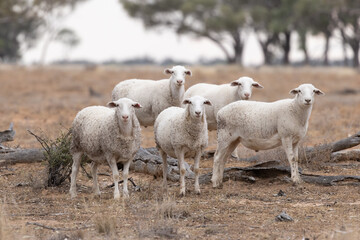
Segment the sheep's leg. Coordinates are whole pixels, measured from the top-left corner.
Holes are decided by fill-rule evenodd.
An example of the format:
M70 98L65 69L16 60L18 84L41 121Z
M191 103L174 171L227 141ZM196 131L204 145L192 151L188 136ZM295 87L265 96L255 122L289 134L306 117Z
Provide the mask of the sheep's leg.
M195 190L196 194L200 194L201 190L200 192L199 179L199 167L200 159L202 151L198 151L200 152L197 152L195 157L194 160L194 164L195 180Z
M100 192L98 182L98 178L97 174L98 166L99 164L97 162L93 161L91 166L93 182L93 187L95 195L100 195Z
M177 155L180 171L180 194L181 196L185 196L185 173L186 173L184 157L184 150L181 150Z
M160 154L162 158L163 164L163 190L166 191L167 189L167 173L168 169L167 162L167 154L163 151L160 149L159 150Z
M72 154L73 162L72 167L71 180L70 191L71 198L75 198L77 196L76 187L76 180L80 165L82 154L82 152L77 152Z
M128 179L129 168L132 161L133 160L130 160L126 162L123 167L123 191L124 197L128 198L129 196L127 183Z
M292 139L288 137L289 138L283 138L282 140L282 144L289 162L291 170L291 178L295 185L300 183L300 179L298 171L298 168L296 168L297 164L295 164L295 160L293 148Z
M294 172L296 172L296 176L295 178L298 183L301 183L302 181L301 177L300 177L298 164L299 160L298 153L299 146L299 142L295 144L293 144L294 158L295 158L294 165L296 171Z
M119 174L117 166L116 159L115 157L110 155L111 156L107 156L107 160L110 167L112 171L113 178L114 184L114 199L119 199L120 197L119 189L118 184L119 178Z
M218 147L215 153L214 159L213 170L213 175L211 180L214 188L219 187L220 187L221 184L223 179L223 174L225 165L227 160L230 156L231 154L240 142L240 139L236 139L235 141L229 142L223 142L225 141L219 142L218 140Z

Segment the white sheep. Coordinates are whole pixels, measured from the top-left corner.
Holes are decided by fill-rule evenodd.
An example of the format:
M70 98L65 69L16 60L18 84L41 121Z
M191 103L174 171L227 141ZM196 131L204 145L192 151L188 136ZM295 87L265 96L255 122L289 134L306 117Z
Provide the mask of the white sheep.
M237 101L226 106L218 112L217 121L218 146L215 155L214 160L212 182L214 187L219 187L222 183L224 168L226 162L231 153L240 142L246 147L257 151L262 150L271 149L282 145L286 153L291 169L291 175L292 181L296 184L301 182L298 170L298 151L299 143L306 134L308 126L308 122L314 101L314 94L320 95L325 93L310 84L303 84L289 92L296 96L292 99L285 99L269 103L252 101Z
M208 125L209 130L217 130L217 124L216 120L217 112L223 107L233 102L240 100L247 100L251 97L252 93L252 87L259 88L264 88L260 84L249 77L242 77L237 80L230 82L232 83L219 85L213 84L202 83L191 86L184 94L184 98L188 98L197 95L202 96L212 102L212 106L206 106L206 114Z
M180 194L184 196L185 194L185 166L184 157L194 157L195 187L195 192L200 195L199 178L199 162L202 153L208 144L208 136L206 116L204 105L211 105L210 101L200 96L195 96L182 101L186 106L185 108L171 107L161 112L155 122L154 129L156 145L163 160L163 186L165 190L167 187L167 155L178 159L178 163L180 170Z
M188 98L197 95L202 96L210 100L213 106L206 106L206 113L208 125L208 130L217 130L217 124L216 117L219 110L223 107L233 102L240 100L247 100L251 98L252 92L252 87L259 88L263 88L263 86L249 77L242 77L237 80L233 81L229 84L225 84L219 85L202 83L194 85L187 90L184 95L184 98ZM232 155L237 158L238 156L236 148Z
M127 98L122 98L116 101L108 102L108 107L98 106L94 106L85 108L78 113L75 118L72 125L72 133L71 152L73 159L71 178L70 194L72 198L76 197L76 180L82 156L86 154L92 161L92 174L95 194L100 196L100 192L97 179L97 169L99 164L107 161L112 171L115 186L114 195L114 199L119 199L120 195L118 186L119 174L117 166L117 162L123 162L123 195L128 198L127 178L128 179L129 166L140 146L140 126L135 114L134 108L141 108L140 104Z
M187 75L191 76L191 71L182 66L174 66L173 68L164 70L164 74L171 74L170 78L156 81L152 80L148 80L132 79L123 81L116 85L112 92L112 99L115 100L122 97L127 97L139 103L144 107L136 111L136 115L141 125L146 127L154 125L155 120L160 113L165 109L172 106L180 106L183 99L184 93L185 76Z

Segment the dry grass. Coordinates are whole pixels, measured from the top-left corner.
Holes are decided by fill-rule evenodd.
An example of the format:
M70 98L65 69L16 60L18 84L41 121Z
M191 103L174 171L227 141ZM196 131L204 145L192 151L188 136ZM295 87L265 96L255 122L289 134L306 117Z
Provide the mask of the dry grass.
M201 185L202 194L198 196L191 191L183 199L178 196L179 183L168 183L168 199L162 192L162 180L144 174L130 173L136 183L141 186L142 192L134 192L130 186L130 200L113 201L113 189L104 188L113 182L111 176L98 176L102 194L100 198L93 197L92 181L80 170L78 183L79 197L73 201L68 196L69 185L67 181L57 188L43 187L43 174L46 170L46 164L37 163L32 165L21 164L0 168L0 194L2 202L0 216L0 239L61 239L66 236L70 239L128 239L151 238L230 239L344 239L358 239L360 223L360 193L357 186L338 186L326 187L308 184L297 187L277 179L258 179L255 184L230 181L224 183L223 189L212 189L211 184ZM9 146L40 147L36 140L26 132L26 128L39 133L41 128L49 138L53 139L58 136L60 131L69 128L76 113L88 105L104 105L109 101L112 88L121 80L135 77L154 79L163 78L162 67L101 67L90 70L79 68L62 68L36 69L20 67L0 69L0 102L6 103L0 109L1 118L0 129L7 129L10 122L14 122L16 132L15 139ZM288 91L302 83L310 82L325 92L325 96L317 98L309 124L307 138L302 142L303 148L343 138L360 130L360 95L343 95L338 92L347 88L360 90L360 74L352 69L294 68L273 68L245 69L234 66L199 67L193 66L193 76L186 81L186 88L199 82L225 83L247 74L266 87L262 90L254 90L253 100L270 101L289 97ZM300 164L304 171L311 173L360 175L359 168L343 168L328 166L323 153L318 153L316 158ZM153 128L142 129L142 147L154 147ZM287 164L282 149L260 152L262 159L281 159ZM273 218L284 210L296 221L292 223L276 222ZM48 226L74 230L55 232L26 224L26 222L37 222ZM204 159L200 164L202 174L212 169L212 159ZM252 157L256 153L241 146L239 153L241 157ZM209 149L216 149L216 131L210 133ZM250 164L229 159L227 166L246 166ZM287 194L283 197L273 197L280 189ZM101 166L98 172L109 172L108 166ZM88 92L90 87L101 96L93 96ZM186 181L189 188L193 187L193 181ZM25 184L16 187L20 182Z

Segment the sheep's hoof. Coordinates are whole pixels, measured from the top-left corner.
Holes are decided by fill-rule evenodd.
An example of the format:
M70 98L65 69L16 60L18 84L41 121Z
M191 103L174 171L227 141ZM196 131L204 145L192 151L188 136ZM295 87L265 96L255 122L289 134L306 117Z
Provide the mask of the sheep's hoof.
M202 194L201 193L200 189L196 190L195 189L195 193L198 195Z
M222 182L218 180L213 179L211 180L213 184L213 188L215 188L222 189L223 185L223 183Z
M101 193L100 191L95 191L94 194L95 196L100 197Z
M119 200L120 198L120 194L114 194L114 198L115 200Z
M298 186L302 184L303 182L304 181L300 178L296 178L298 179L293 179L293 184L294 186Z
M70 192L71 199L73 199L77 197L77 193L75 192Z
M179 196L182 197L186 196L185 195L185 189L184 191L180 191L180 192Z

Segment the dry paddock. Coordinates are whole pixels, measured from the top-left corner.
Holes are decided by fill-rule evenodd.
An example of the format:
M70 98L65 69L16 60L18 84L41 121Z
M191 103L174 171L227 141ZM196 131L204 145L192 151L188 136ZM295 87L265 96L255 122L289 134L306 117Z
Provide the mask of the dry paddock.
M201 185L202 193L199 197L194 194L192 181L187 182L189 192L182 198L178 196L179 184L169 182L170 195L165 198L161 191L161 180L144 174L129 173L142 188L142 192L135 192L130 186L130 200L113 201L113 190L105 188L111 181L111 177L100 175L99 180L103 195L96 199L92 194L92 183L81 170L78 183L80 193L78 199L72 200L68 196L69 182L57 188L45 188L46 163L12 165L0 168L0 239L105 239L141 239L145 238L200 239L360 239L360 186L344 184L327 187L305 183L296 188L282 178L257 179L256 183L229 181L224 183L223 189L212 189L211 184ZM7 145L11 147L40 147L36 140L25 129L53 138L69 127L76 113L88 105L104 105L109 101L112 88L121 80L132 78L157 79L164 78L162 67L151 66L131 67L53 67L43 68L7 67L2 66L0 70L0 130L7 129L10 122L14 122L16 132L15 141ZM282 67L247 69L231 66L197 67L192 66L193 76L187 78L186 88L199 82L216 83L226 83L245 75L252 77L263 85L264 89L253 91L253 100L270 101L289 97L288 91L302 83L311 83L325 92L325 96L317 97L310 120L308 134L302 145L311 146L343 138L360 131L360 73L352 69L338 68L286 68ZM360 175L359 162L344 162L338 165L329 164L320 155L317 162L301 163L304 172L331 175L345 174ZM152 127L142 130L142 147L154 146ZM291 222L277 222L274 218L284 210L295 220ZM211 171L212 159L201 161L200 166L203 173ZM209 149L216 149L216 132L210 132ZM282 149L265 152L264 159L276 158ZM238 154L242 157L254 156L254 152L241 147ZM245 166L250 164L229 159L227 166ZM99 172L110 173L108 166L102 166ZM277 197L279 190L285 191L285 196Z

